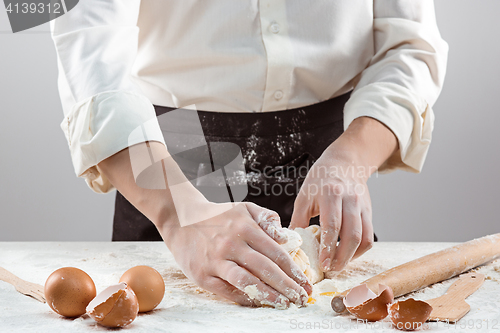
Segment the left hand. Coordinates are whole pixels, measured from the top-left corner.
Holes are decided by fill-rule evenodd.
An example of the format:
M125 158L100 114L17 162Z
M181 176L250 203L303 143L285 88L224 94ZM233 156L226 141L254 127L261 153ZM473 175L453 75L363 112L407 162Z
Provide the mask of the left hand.
M373 234L371 200L366 182L368 177L360 164L350 160L345 156L339 156L330 148L318 159L309 172L296 199L290 226L291 228L300 227L305 228L309 223L310 218L319 215L321 228L320 263L323 271L340 270L351 260L361 255L373 246ZM340 235L341 240L337 247L337 240Z
M311 218L319 215L321 228L321 239L319 259L322 270L326 272L332 270L339 271L343 269L349 261L361 255L371 248L373 244L372 210L370 197L367 185L367 179L395 152L397 145L397 140L390 130L381 123L374 119L366 117L362 117L354 120L346 131L334 142L329 146L309 171L295 202L290 228L307 227ZM339 235L341 240L337 243Z

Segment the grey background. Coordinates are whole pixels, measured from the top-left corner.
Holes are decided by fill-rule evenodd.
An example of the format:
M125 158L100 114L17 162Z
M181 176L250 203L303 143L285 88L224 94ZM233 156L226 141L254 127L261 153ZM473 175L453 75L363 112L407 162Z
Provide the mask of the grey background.
M434 108L436 119L433 141L423 172L417 175L400 171L369 180L373 204L375 231L382 241L463 241L500 231L499 214L499 201L500 176L498 169L500 154L498 147L500 140L498 102L500 83L500 19L500 0L436 0L436 10L441 33L450 46L449 65L444 90ZM111 239L114 193L103 195L93 193L82 179L78 179L74 174L66 141L59 127L63 115L57 89L57 71L55 50L50 37L48 24L17 34L11 34L5 10L0 9L0 107L2 118L0 125L0 241L55 240L71 241L78 240L106 241Z

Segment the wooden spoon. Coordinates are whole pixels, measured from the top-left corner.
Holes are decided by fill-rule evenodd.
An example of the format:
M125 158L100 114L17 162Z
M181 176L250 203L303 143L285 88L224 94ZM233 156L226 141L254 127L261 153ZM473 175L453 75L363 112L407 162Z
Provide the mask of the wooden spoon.
M453 323L461 319L470 309L470 305L465 302L465 299L477 290L483 283L485 279L485 276L481 274L472 272L467 274L461 275L459 279L452 284L444 295L427 301L426 302L431 305L433 309L428 320L431 321L444 321Z
M0 280L4 281L13 285L17 291L23 294L31 297L43 303L47 303L44 294L44 287L40 285L23 280L0 266Z

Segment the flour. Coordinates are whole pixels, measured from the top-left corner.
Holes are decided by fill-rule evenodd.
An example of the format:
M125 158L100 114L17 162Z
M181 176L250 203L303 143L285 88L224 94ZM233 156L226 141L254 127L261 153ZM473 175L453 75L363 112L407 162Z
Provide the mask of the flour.
M199 287L195 283L188 279L180 269L174 268L170 268L166 269L160 271L160 275L161 274L165 282L166 288L173 288L185 291L186 293L195 294L203 294L207 296L214 296L214 294Z
M270 294L266 293L260 292L257 287L257 285L248 285L250 286L246 286L243 290L248 296L251 299L257 299L260 297L266 297Z
M247 145L245 150L244 151L243 159L244 165L253 165L255 164L257 155L256 150L261 140L256 135L252 134L246 141Z
M162 242L107 242L85 243L72 242L56 243L46 242L40 243L34 242L18 243L0 243L0 265L23 279L43 285L48 276L56 269L66 266L73 266L82 269L92 277L99 292L118 281L123 272L136 265L148 265L158 270L165 279L166 293L158 308L148 313L142 314L127 328L127 332L147 332L158 331L183 332L273 332L286 331L309 332L365 332L376 333L399 332L393 329L360 326L349 329L349 325L356 324L349 315L335 315L330 305L333 293L346 290L387 269L454 245L450 243L396 243L378 242L363 256L349 263L344 271L314 285L311 297L316 301L301 309L293 304L286 310L278 311L270 307L253 308L240 306L200 288L186 278L168 250ZM0 325L2 332L71 332L108 331L86 316L71 320L63 319L52 311L47 304L40 303L15 291L14 287L0 281ZM471 307L470 312L463 318L464 322L481 322L484 327L474 329L440 326L428 332L491 332L496 330L486 329L486 323L498 322L500 310L498 298L500 294L500 262L496 261L475 270L488 278L479 289L465 300ZM457 278L453 278L406 296L424 300L441 296ZM299 329L299 325L320 325L318 329Z
M255 300L263 306L267 306L275 308L281 310L287 309L287 299L283 295L279 295L276 301L277 302L273 302L265 300L269 295L267 292L263 292L258 290L257 285L248 285L242 290L247 294L250 299Z
M384 270L382 265L371 262L364 261L361 257L360 260L356 260L349 263L343 270L339 272L335 271L326 272L325 274L327 279L346 279L362 277L370 277L376 275Z
M287 241L287 236L285 233L285 229L281 227L278 215L273 212L269 210L263 209L259 214L256 221L261 228L272 238L277 242L282 243Z
M285 250L286 251L292 255L294 255L298 249L299 249L303 242L301 237L300 234L293 230L285 228L280 229L285 235L287 239L287 242L281 245Z

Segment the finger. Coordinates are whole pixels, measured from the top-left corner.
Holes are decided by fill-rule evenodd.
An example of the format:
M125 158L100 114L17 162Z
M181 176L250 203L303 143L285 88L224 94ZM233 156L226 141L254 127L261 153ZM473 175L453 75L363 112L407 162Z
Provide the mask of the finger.
M304 288L299 285L280 269L275 262L258 252L250 248L249 250L241 255L235 262L247 269L251 273L257 277L263 282L272 287L298 306L305 306L308 299L308 295ZM285 254L289 257L288 253Z
M362 238L362 228L361 215L358 201L356 197L346 198L344 197L342 204L342 224L340 232L340 241L333 258L332 263L332 270L339 271L343 269L351 259L359 246Z
M294 202L294 207L289 227L290 229L294 229L298 227L302 228L306 228L309 224L310 218L311 218L310 213L308 195L305 190L301 189Z
M232 285L247 295L252 300L258 301L261 305L267 305L281 309L285 309L289 307L290 301L284 296L264 283L245 269L234 262L230 261L227 261L219 267L220 271L220 276Z
M371 209L363 209L361 213L362 228L362 238L361 242L352 259L356 259L363 254L373 247L374 239L374 233L373 229L372 220Z
M249 230L245 233L247 242L250 247L272 261L288 276L295 282L295 285L292 284L294 290L299 291L301 286L305 290L307 294L312 294L312 286L308 279L291 257L281 246L267 237L262 237L262 231L257 229L258 230ZM272 282L271 286L275 288L276 282ZM275 289L279 290L279 286L277 285ZM289 284L288 287L292 287Z
M282 229L279 215L275 212L271 210L261 207L253 203L247 202L246 205L248 210L252 217L265 232L273 239L279 244L284 244L287 240L287 236L280 230Z
M324 196L320 208L320 223L321 229L319 262L321 263L321 267L324 272L331 270L332 264L337 248L337 243L342 224L342 198L335 194L331 196Z
M254 306L256 305L252 299L246 294L233 286L227 282L219 278L220 277L211 276L206 278L204 283L203 288L216 294L222 296L227 299L237 303L241 305L248 306Z

